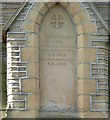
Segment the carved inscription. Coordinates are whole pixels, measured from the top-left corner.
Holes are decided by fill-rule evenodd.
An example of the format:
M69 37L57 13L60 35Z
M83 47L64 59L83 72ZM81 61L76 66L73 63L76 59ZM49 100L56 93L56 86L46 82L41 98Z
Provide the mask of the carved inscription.
M64 22L63 17L60 15L57 14L53 15L51 19L51 23L54 28L61 28L63 26Z
M54 34L54 37L52 37L52 35L50 40L50 37L48 40L47 36L45 36L41 39L40 44L41 44L41 48L40 51L42 52L41 57L41 61L45 61L47 65L56 66L54 65L63 66L67 65L68 62L72 62L73 59L71 58L70 53L72 53L73 49L73 47L74 46L65 44L65 41L68 40L73 39L73 36L68 36L68 39L66 35L66 39L63 38L63 39L60 38L59 40L57 35L56 38L57 39L52 39L53 38L56 36Z

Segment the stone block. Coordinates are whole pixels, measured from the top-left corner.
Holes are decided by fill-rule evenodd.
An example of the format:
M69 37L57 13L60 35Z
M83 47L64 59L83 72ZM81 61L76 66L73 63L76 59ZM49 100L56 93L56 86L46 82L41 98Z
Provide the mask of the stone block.
M55 2L51 2L51 0L48 1L50 2L47 2L47 6L50 8L51 7L55 4Z
M43 2L36 2L33 7L32 9L39 12L41 10L42 10L43 7L45 7L45 3Z
M14 38L13 41L10 41L11 46L12 45L16 45L14 46L19 45L17 46L21 45L25 45L26 41L25 40L21 41L23 40L16 41ZM9 39L10 39L10 38L9 37Z
M39 58L38 53L38 48L36 47L24 47L26 48L22 48L21 57L23 61L32 62L33 61L34 62L38 62Z
M83 29L84 33L93 33L97 32L96 29L96 25L91 22L92 21L86 21L88 22L84 22L83 25Z
M27 17L27 20L32 20L39 24L40 24L43 17L39 12L40 10L43 6L41 5L40 7L36 7L36 10L35 8L30 11ZM43 2L43 4L44 4L44 3Z
M78 48L83 47L90 47L90 37L91 36L82 34L78 36L77 39L78 43L77 46Z
M85 111L90 111L90 95L88 94L89 95L84 95L84 107Z
M77 35L78 33L79 35L85 33L83 29L83 28L82 24L77 25L77 29L76 27L77 31Z
M40 105L39 107L40 103L40 95L38 94L30 94L28 97L28 109L34 109L39 110L39 109Z
M94 80L88 80L90 79L86 80L78 80L78 93L81 94L86 94L95 93L96 91L96 82L98 81Z
M33 63L29 63L28 66L28 76L34 78L39 78L39 64L37 63L31 62Z
M48 8L44 3L44 7L42 4L43 7L40 9L40 13L43 15L45 15L47 13L48 9Z
M36 33L29 33L31 34L27 34L28 42L27 40L27 45L30 46L34 46L38 47L38 41L39 43L38 39L39 41L38 34Z
M89 33L95 33L96 32L96 28L95 23L94 25L91 21L87 21L82 24L77 25L77 32L78 34Z
M85 80L79 79L77 82L77 87L78 85L77 90L79 94L83 94L83 89L84 91L83 86L83 81Z
M26 111L28 110L24 111L8 111L7 119L8 118L38 118L39 116L39 111L34 109L29 109L31 110Z
M22 39L25 38L25 33L18 33L20 34L16 33L8 33L8 38L14 40L15 39L16 41L16 38Z
M26 21L22 23L22 29L27 32L31 32L30 33L32 32L39 33L39 25L34 22L35 21L30 20L26 20Z
M82 10L81 4L78 2L74 2L70 4L70 5L67 9L67 10L72 16L79 12L81 10Z
M94 48L82 48L78 49L78 63L87 62L95 62L96 60L96 49Z
M20 109L25 108L25 102L13 102L13 106L12 104L13 108L19 108Z
M90 37L94 40L100 40L98 41L103 40L108 40L110 38L107 36L102 36L101 34L99 35L93 35Z
M98 117L100 120L104 120L104 118L108 118L108 113L102 112L85 112L83 116L83 118L94 118L94 120L97 120Z
M78 96L78 107L79 111L84 111L85 112L90 110L90 98L89 94L87 95L82 95L84 94Z
M43 21L43 16L40 14L38 14L35 19L35 22L39 24L41 24L42 19Z
M32 9L27 16L26 20L31 20L35 21L36 20L36 16L39 14L38 9Z
M85 10L83 11L81 11L74 15L73 18L75 22L75 24L79 24L87 20L88 19L89 19L86 13L85 14Z
M39 92L39 80L37 79L33 79L29 78L29 79L22 80L22 91L25 92L34 93L38 94Z
M83 64L83 78L90 78L90 64Z
M12 26L10 32L16 32L14 31L19 32L21 31L21 27L20 29L21 25L21 22L20 25L20 27L16 27L15 25ZM23 23L23 22L22 21L22 23Z
M83 79L81 78L86 79L88 78L89 80L90 76L90 64L86 64L80 63L82 64L78 64L78 79Z
M69 6L68 2L60 2L60 5L64 7L66 10Z
M104 28L100 29L98 29L98 32L104 34L102 33L107 33L108 31Z
M78 109L79 111L83 110L84 106L84 100L83 95L79 95L78 98L78 102L77 100L78 105Z

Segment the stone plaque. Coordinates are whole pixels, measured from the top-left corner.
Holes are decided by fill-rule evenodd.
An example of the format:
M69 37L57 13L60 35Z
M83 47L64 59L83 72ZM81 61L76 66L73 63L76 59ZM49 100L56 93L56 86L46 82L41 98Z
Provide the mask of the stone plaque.
M68 15L61 7L57 6L56 6L46 15L43 21L41 26L39 38L40 50L40 82L41 102L41 111L74 111L76 103L76 72L75 74L76 69L75 56L76 56L75 49L76 44L75 41L75 31L72 23L71 20Z

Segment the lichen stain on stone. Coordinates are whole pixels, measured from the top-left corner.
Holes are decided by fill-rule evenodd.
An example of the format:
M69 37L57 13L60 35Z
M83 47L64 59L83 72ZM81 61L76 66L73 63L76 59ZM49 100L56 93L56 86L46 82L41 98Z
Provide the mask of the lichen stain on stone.
M60 105L55 102L51 100L49 100L45 105L41 106L41 107L40 111L43 112L74 112L75 110L75 108L62 105Z

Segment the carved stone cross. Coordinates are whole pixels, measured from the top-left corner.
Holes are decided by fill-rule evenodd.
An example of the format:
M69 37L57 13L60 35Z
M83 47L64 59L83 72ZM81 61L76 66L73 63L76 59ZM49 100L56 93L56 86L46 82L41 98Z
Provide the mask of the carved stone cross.
M55 14L57 15L52 16L51 21L52 26L56 28L61 28L64 23L63 17L61 15Z

